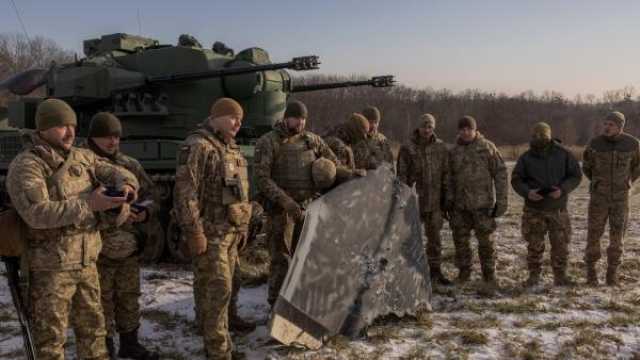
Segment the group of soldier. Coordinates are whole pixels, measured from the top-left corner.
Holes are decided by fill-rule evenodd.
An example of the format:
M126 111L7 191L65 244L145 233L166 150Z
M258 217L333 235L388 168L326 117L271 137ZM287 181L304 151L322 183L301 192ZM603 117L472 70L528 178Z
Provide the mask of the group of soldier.
M552 137L551 126L541 121L532 128L530 148L520 156L512 173L511 184L516 193L524 198L521 232L527 244L527 260L529 276L524 285L533 288L541 283L542 259L547 235L551 246L550 254L555 286L575 285L574 280L567 276L567 264L572 230L567 206L569 194L580 184L583 173L590 181L590 199L588 213L588 234L584 260L586 267L586 284L596 287L599 283L596 265L601 256L600 239L609 220L610 237L607 252L606 284L611 287L618 284L617 271L621 260L623 240L628 218L630 189L640 174L640 144L636 138L624 132L625 116L614 110L601 121L602 133L590 141L584 151L582 168L573 154ZM452 230L459 284L468 281L471 273L471 252L469 242L471 229L478 240L478 248L483 280L492 288L497 286L495 278L495 248L492 235L496 228L495 219L505 214L508 208L507 169L497 147L478 132L475 119L466 115L458 121L458 134L456 142L450 150L434 133L436 121L432 114L424 114L420 128L415 131L410 143L401 147L397 164L398 177L409 185L416 185L427 241L426 249L432 281L444 285L451 285L451 281L443 275L440 264L441 250L440 233L444 219L448 220Z
M453 231L458 282L464 283L472 276L471 231L476 235L483 281L496 287L494 234L497 218L508 212L508 171L497 147L477 130L476 120L469 115L459 119L457 142L450 147L436 136L436 117L424 113L410 140L400 148L396 164L388 140L378 130L382 115L375 106L351 115L321 137L305 129L309 111L301 101L289 101L282 120L258 140L255 150L255 180L260 204L250 199L247 163L234 139L245 115L241 105L229 97L215 100L206 119L186 139L178 152L173 212L192 260L194 276L193 288L197 327L204 340L205 353L209 359L231 359L234 346L229 331L229 318L235 314L235 300L239 286L236 269L239 251L247 244L249 226L265 211L268 216L268 244L271 260L267 302L275 304L301 231L305 208L311 201L338 184L362 176L386 163L397 171L398 179L416 188L427 241L426 250L432 282L444 285L452 285L441 269L441 229L445 218ZM65 102L48 98L37 107L35 131L25 134L25 148L11 163L6 184L12 203L27 227L23 270L29 278L28 297L33 316L31 321L39 359L63 359L69 318L76 335L78 356L84 359L116 358L114 335L119 334L119 357L137 359L156 359L160 356L139 344L140 310L140 260L139 227L153 215L153 183L137 161L119 151L122 128L119 119L110 113L98 113L92 119L86 144L74 147L76 114ZM583 172L591 181L587 248L585 258L588 284L599 284L595 265L600 257L600 238L609 219L610 239L606 284L616 285L628 212L629 189L640 174L640 147L637 140L624 132L624 115L614 111L603 120L603 134L593 139L585 149L582 169L573 155L551 136L551 128L545 122L534 125L530 149L519 158L510 180L514 190L525 199L521 233L528 244L528 286L539 285L546 233L549 237L555 285L572 285L566 273L571 226L567 206L568 195L579 185Z

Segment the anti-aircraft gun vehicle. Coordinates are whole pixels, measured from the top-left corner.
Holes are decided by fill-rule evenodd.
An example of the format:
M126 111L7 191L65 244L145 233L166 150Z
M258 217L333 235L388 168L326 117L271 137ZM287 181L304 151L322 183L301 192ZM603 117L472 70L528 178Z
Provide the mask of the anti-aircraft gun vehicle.
M170 217L176 153L180 143L208 115L209 107L216 98L226 96L238 100L245 110L245 117L237 139L250 163L253 155L253 145L258 137L270 130L273 124L283 116L288 96L292 93L362 85L384 87L393 85L393 76L382 76L362 81L296 86L286 69L297 71L317 69L320 62L316 56L297 57L288 62L272 63L268 53L260 48L248 48L236 54L222 43L216 41L211 49L203 48L197 40L188 35L181 35L177 46L165 45L154 39L120 33L116 33L84 41L84 53L86 57L67 64L54 64L48 69L33 69L16 75L0 83L0 91L7 90L17 95L27 95L40 86L45 86L46 96L66 100L78 114L77 134L80 140L87 134L91 116L100 111L111 111L122 120L124 133L121 142L121 151L139 160L156 183L157 197L161 207L157 221L148 221L145 231L149 243L155 244L146 257L158 258L166 247L171 256L178 260L182 258L177 239L177 229ZM35 111L42 98L22 97L9 105L9 126L21 129L35 128ZM0 182L4 193L4 180L9 163L22 147L18 130L0 132Z

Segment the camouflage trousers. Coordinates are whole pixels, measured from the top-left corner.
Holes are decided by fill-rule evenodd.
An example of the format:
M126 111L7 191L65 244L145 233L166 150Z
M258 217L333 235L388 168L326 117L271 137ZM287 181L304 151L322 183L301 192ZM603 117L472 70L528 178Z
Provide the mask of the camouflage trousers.
M612 202L592 195L589 205L587 244L585 254L585 262L588 264L595 264L601 257L601 249L600 240L604 233L606 223L609 222L609 245L607 249L607 257L608 265L612 267L616 267L620 264L623 252L623 242L624 236L627 226L629 207L628 200Z
M66 334L70 319L76 338L77 357L81 359L108 359L105 338L106 333L102 307L100 301L100 290L98 274L95 263L79 270L59 271L30 271L29 276L29 298L31 307L33 336L38 360L64 360L64 347L66 340Z
M287 215L284 211L280 210L272 214L270 230L268 241L271 260L270 276L268 282L268 301L271 306L274 305L289 268L290 261L296 249L302 226L303 220L295 221L291 216Z
M442 212L438 211L432 211L430 212L423 213L422 218L425 233L427 240L426 249L426 253L430 269L439 269L441 264L441 235L440 233L443 225Z
M461 270L470 270L472 266L472 252L470 244L471 232L473 230L478 241L478 252L483 273L493 273L495 268L495 250L492 235L496 228L496 224L495 219L491 217L488 209L470 210L462 210L456 209L452 215L450 224L452 229L455 251L456 266Z
M107 333L109 337L113 337L117 331L119 333L126 333L134 331L140 326L140 311L139 298L141 294L140 289L140 265L138 256L133 256L121 259L111 259L104 256L100 256L98 262L98 270L100 278L101 297L104 314Z
M550 253L551 265L555 274L564 274L566 268L568 256L568 249L570 241L571 227L570 218L566 209L551 210L543 211L524 206L521 228L522 235L524 239L528 244L528 248L527 260L529 272L533 274L540 274L542 265L542 261L545 248L545 237L548 233L549 240L551 247Z
M208 359L231 359L231 353L233 349L233 344L228 329L228 310L232 294L232 282L237 262L237 248L240 238L243 234L234 232L221 235L207 236L208 243L206 252L193 258L194 284L194 297L196 314L203 337L204 344Z

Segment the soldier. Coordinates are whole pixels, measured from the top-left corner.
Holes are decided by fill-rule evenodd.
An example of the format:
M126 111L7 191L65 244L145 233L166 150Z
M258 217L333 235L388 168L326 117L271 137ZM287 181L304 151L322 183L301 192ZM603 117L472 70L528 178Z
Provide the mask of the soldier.
M608 264L606 276L606 283L610 286L618 285L617 270L623 253L622 244L627 224L629 205L629 190L634 182L640 175L640 147L638 139L624 132L625 117L622 113L615 111L607 115L603 122L603 134L591 140L583 154L583 172L591 182L590 189L590 195L587 244L585 254L585 260L587 272L587 284L594 286L598 286L598 277L595 266L601 256L600 239L603 234L607 219L609 220L610 236L607 258Z
M138 237L142 235L134 225L147 221L151 215L152 207L148 206L137 212L132 207L123 207L124 216L128 216L127 221L122 226L109 228L101 231L103 246L98 261L98 271L100 279L101 296L107 331L106 345L111 357L115 359L115 348L113 338L117 329L120 339L119 357L137 359L159 359L158 354L149 351L138 342L138 331L140 324L140 313L139 298L141 293L140 286L140 251ZM111 164L123 167L136 176L140 185L138 203L153 201L153 183L138 161L118 151L122 129L120 120L111 113L100 112L93 117L90 124L86 147Z
M556 141L552 139L550 126L543 121L534 126L529 150L520 156L512 173L511 183L514 190L525 199L521 228L522 234L528 245L528 254L527 259L529 274L525 286L531 287L539 284L543 256L545 245L545 235L548 234L551 247L551 262L556 286L572 285L573 281L567 278L566 270L571 230L570 219L567 209L568 195L579 185L582 175L578 161L571 153Z
M174 193L174 206L176 219L183 233L193 260L194 282L194 297L199 328L203 336L207 359L232 359L233 344L228 329L228 309L232 293L232 284L239 248L245 243L252 208L249 199L249 187L246 162L234 140L235 136L240 128L244 110L234 99L220 98L211 107L210 114L200 128L187 137L179 152Z
M446 144L435 135L436 119L432 114L423 114L421 118L421 126L414 131L409 143L401 146L398 157L397 170L399 179L411 187L415 184L419 198L420 210L427 239L426 251L432 280L443 285L451 285L450 281L442 274L440 261L441 255L441 240L440 231L442 227L442 208L449 180L448 163L448 150Z
M335 155L326 143L317 135L304 130L308 115L307 108L302 102L293 100L287 106L283 120L275 125L274 130L262 136L257 142L255 152L255 168L256 182L259 192L267 199L270 222L269 247L271 258L271 272L269 280L268 302L273 306L278 296L279 291L289 266L289 261L294 253L304 217L304 207L319 195L319 191L330 186L330 181L319 185L317 177L333 173L339 179L347 179L354 173L343 167L335 167L337 160Z
M361 114L357 113L353 113L346 121L330 130L324 139L336 156L341 165L352 170L356 169L352 147L365 139L369 130L369 121Z
M505 215L508 206L507 177L506 167L499 151L493 143L483 137L477 129L476 120L470 116L465 116L458 121L458 135L456 144L450 153L450 176L451 184L447 187L446 206L447 213L453 233L454 244L456 249L456 264L459 270L458 281L462 283L470 279L472 254L469 241L471 230L474 230L478 243L478 249L484 281L491 285L496 285L495 278L495 253L492 235L496 228L495 218Z
M394 157L389 143L386 137L381 133L378 130L381 119L381 113L375 106L370 106L365 108L362 112L369 122L369 132L366 139L355 146L353 150L356 166L356 168L368 170L376 168L385 162L394 166Z
M36 131L25 136L25 148L10 164L7 181L7 189L13 204L27 226L26 264L29 274L29 296L32 318L33 335L38 359L64 359L64 348L69 317L75 333L78 357L82 359L109 359L105 343L105 326L100 299L100 288L96 262L101 246L101 238L98 229L98 213L122 206L130 196L133 200L139 184L134 175L127 171L109 164L88 150L74 147L75 129L77 122L76 114L67 103L57 99L47 99L38 106L35 117ZM116 185L125 195L120 197L111 197L104 194L105 189L97 180Z

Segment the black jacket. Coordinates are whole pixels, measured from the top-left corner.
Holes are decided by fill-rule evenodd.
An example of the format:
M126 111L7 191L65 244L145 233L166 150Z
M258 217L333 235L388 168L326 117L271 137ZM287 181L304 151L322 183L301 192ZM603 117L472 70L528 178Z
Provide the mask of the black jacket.
M534 209L545 210L563 209L567 207L568 194L580 184L582 173L579 163L571 153L554 140L550 146L543 151L531 148L520 156L512 173L511 183L514 190L525 199L525 205ZM549 189L553 186L559 187L562 191L562 197L553 200L549 195L545 195L543 200L535 201L528 200L528 192L533 189Z

